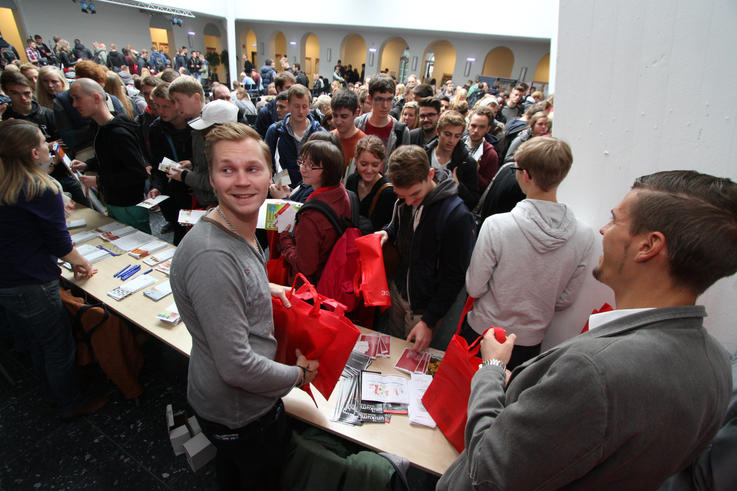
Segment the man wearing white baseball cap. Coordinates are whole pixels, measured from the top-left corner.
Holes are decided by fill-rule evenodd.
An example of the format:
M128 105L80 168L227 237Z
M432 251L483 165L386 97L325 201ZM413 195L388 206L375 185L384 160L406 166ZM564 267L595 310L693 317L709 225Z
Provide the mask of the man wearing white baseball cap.
M203 106L204 98L204 92L201 85L193 77L177 77L169 87L169 94L175 104L176 109L188 119L188 123L192 130L192 160L180 160L181 169L171 169L167 174L169 178L183 182L192 189L195 199L199 205L206 208L218 203L210 184L204 139L206 135L214 125L237 121L237 108L234 104L220 100L213 101Z

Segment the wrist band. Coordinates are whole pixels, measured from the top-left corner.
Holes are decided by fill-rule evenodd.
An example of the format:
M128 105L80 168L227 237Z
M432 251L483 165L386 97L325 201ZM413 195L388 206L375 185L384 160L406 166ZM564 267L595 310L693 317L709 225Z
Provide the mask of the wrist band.
M299 367L302 371L302 373L301 382L298 378L297 384L300 386L304 385L306 381L307 369L308 368L298 365L295 366Z

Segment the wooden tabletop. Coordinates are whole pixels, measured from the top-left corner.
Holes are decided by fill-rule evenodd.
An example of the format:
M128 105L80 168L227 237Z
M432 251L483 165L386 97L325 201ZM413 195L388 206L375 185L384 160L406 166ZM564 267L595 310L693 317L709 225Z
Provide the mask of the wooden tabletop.
M292 416L374 450L386 452L405 457L414 465L433 474L442 474L459 454L439 430L410 424L406 415L393 415L390 424L367 424L356 426L330 421L338 391L337 386L330 399L326 401L313 387L318 408L303 390L294 389L284 399L287 412ZM74 280L72 272L62 267L63 277L106 305L110 309L188 357L193 343L184 323L171 326L155 317L164 310L175 301L171 294L156 302L144 296L141 290L118 302L109 296L107 292L121 285L121 280L112 276L127 265L140 264L143 272L149 269L142 261L126 255L108 257L93 265L98 269L98 273L90 279ZM369 369L388 374L408 376L392 368L406 344L403 339L391 338L391 358L379 358L373 361ZM87 208L79 207L72 212L70 220L84 218L88 225L70 230L72 234L87 230L92 230L115 220ZM152 287L168 279L166 274L155 270L150 273L157 282ZM105 243L102 239L96 238L86 243L94 246ZM372 332L362 328L366 332Z

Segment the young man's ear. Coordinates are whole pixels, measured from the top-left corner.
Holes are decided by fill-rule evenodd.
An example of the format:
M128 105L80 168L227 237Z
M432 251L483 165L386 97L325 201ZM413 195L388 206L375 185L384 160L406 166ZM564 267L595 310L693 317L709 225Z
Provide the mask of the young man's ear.
M657 256L661 251L666 253L667 257L666 240L663 234L658 231L654 231L643 234L643 237L637 241L638 247L635 256L635 262L645 262Z
M428 180L432 181L434 177L435 173L435 168L431 167L429 170L428 175Z

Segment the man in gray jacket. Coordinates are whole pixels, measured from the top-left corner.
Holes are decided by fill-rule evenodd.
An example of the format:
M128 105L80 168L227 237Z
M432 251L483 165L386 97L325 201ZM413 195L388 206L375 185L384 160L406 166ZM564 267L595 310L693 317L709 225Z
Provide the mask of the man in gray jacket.
M510 375L505 371L516 337L513 333L502 345L487 332L481 343L483 363L472 381L465 435L466 449L439 480L437 489L655 489L670 476L693 461L712 439L724 420L731 391L731 375L727 352L703 328L704 307L694 305L699 295L717 280L737 272L737 255L724 253L737 245L737 183L691 171L668 171L641 177L612 213L612 220L600 230L603 237L603 254L593 276L614 290L618 310L590 317L590 331L568 341L519 366Z

